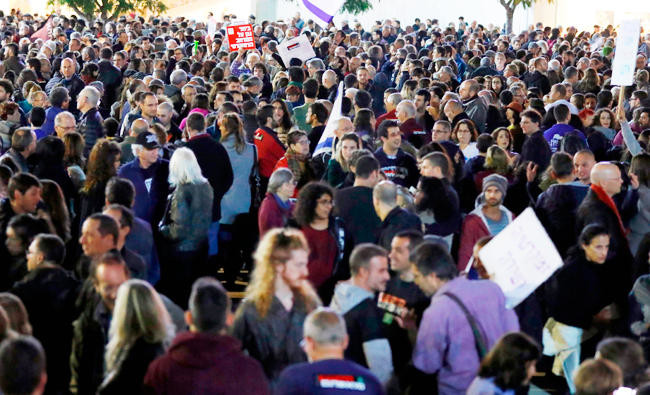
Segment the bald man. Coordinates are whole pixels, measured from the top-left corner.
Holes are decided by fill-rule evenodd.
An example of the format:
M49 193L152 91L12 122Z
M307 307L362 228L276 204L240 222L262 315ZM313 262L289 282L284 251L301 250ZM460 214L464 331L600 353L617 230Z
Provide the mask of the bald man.
M328 99L332 103L334 102L337 94L337 76L335 72L331 70L326 70L322 76L322 85L324 92L319 97L324 99Z
M54 77L50 79L46 85L45 91L49 94L55 86L62 86L68 89L68 93L70 98L70 102L68 108L76 117L80 114L76 105L77 97L85 86L85 84L81 79L76 72L77 65L75 60L70 58L65 58L61 61L61 65L59 71Z
M596 163L594 154L589 150L585 149L577 152L573 157L573 161L575 174L579 182L585 185L591 185L591 171L593 167Z
M410 142L414 147L418 149L431 141L431 135L425 131L423 126L418 123L415 118L416 114L416 107L412 100L403 100L398 105L396 109L396 115L400 125L400 130L402 133L403 138Z
M579 231L589 224L598 223L607 228L610 239L607 263L617 264L615 275L626 276L621 281L626 287L620 289L622 298L632 285L631 265L633 258L628 245L624 223L618 208L612 197L620 192L624 182L620 171L617 165L607 162L599 162L592 167L591 174L591 186L587 195L577 210L576 226ZM631 186L634 189L638 188L638 182L633 182Z
M463 108L468 117L472 120L480 133L485 132L488 107L487 103L482 98L478 96L480 89L480 84L475 80L471 79L463 82L459 88L459 95L462 102Z

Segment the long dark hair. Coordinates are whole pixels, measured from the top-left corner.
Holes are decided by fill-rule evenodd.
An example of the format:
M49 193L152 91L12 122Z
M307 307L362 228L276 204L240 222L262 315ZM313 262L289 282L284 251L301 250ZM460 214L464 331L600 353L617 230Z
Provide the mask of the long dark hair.
M278 103L282 106L283 112L283 116L279 126L287 130L291 129L292 125L290 114L288 107L285 101L281 99L276 99L271 102L271 104Z
M300 191L298 197L294 212L294 217L297 223L301 226L309 226L315 217L315 210L317 206L317 202L320 197L324 195L329 195L333 200L334 196L334 191L329 185L323 182L310 182L303 187Z
M494 378L494 383L503 390L519 388L527 377L527 363L533 361L537 361L541 355L539 345L529 336L521 332L513 332L503 336L486 356L480 366L478 375L483 378Z
M89 156L86 182L81 190L86 193L90 191L97 186L107 182L111 177L115 176L116 172L114 165L116 159L121 153L119 145L115 142L104 139L100 139L94 146Z

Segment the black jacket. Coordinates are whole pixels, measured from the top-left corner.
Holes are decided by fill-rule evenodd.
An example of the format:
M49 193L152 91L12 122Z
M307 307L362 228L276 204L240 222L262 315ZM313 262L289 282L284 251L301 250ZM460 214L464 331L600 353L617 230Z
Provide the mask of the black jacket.
M543 131L540 130L526 137L522 147L521 158L521 162L527 161L531 161L538 165L538 174L540 174L548 167L552 153L551 152L550 147L543 135Z
M614 302L615 289L623 285L612 280L612 275L617 269L612 262L608 261L603 264L599 264L587 261L582 250L576 249L569 254L564 265L543 285L544 300L549 316L564 324L581 328L587 328L591 325L594 315L598 314L604 307Z
M578 233L586 226L590 224L597 223L605 227L608 231L610 238L609 249L607 259L617 266L617 270L612 276L611 281L616 281L622 285L619 289L619 297L625 297L627 293L633 285L632 270L633 257L630 250L626 236L620 228L616 214L604 203L599 199L594 191L590 189L586 196L578 208L576 218L576 229Z
M100 104L102 113L105 116L110 113L110 106L119 99L123 77L120 69L111 64L111 61L105 59L98 62L97 64L99 68L98 80L103 83L104 91Z
M441 236L445 236L459 232L462 222L459 197L456 191L446 179L441 179L433 178L433 196L427 196L425 207L418 207L418 210L430 209L435 218L434 222L430 224L425 224L426 234L431 234Z
M390 251L392 239L396 234L403 230L411 229L421 231L422 229L421 222L418 216L407 211L397 206L391 210L381 224L380 232L377 243L379 245Z
M11 292L20 298L25 306L33 329L33 335L41 342L46 354L48 379L45 393L66 393L70 380L70 367L68 362L70 357L72 340L72 323L76 315L75 303L80 287L79 283L71 274L60 267L46 265L37 268L27 274L22 281L15 284Z
M221 199L230 188L233 182L233 172L228 153L222 145L213 139L207 134L202 134L189 139L186 146L193 151L203 174L208 180L213 189L212 214L212 221L215 222L221 218Z
M352 186L336 191L336 198L335 215L339 216L345 221L352 245L353 246L362 243L374 243L378 239L381 224L381 220L377 215L374 209L372 201L373 188L358 186Z
M92 108L82 115L76 130L84 137L85 143L84 153L85 157L88 157L90 152L96 141L104 136L103 120L97 108Z
M524 74L523 79L524 83L526 84L527 88L535 87L539 88L541 92L545 95L549 93L551 88L550 83L548 78L537 70L531 73L529 72Z
M144 394L143 387L144 378L150 363L159 356L163 355L165 350L161 343L150 343L140 337L126 352L118 368L108 376L99 389L97 393L102 395L117 394Z
M588 187L583 185L567 184L557 184L551 186L537 198L535 209L537 216L562 257L565 257L569 248L576 243L578 234L576 233L575 218L578 207L588 192Z

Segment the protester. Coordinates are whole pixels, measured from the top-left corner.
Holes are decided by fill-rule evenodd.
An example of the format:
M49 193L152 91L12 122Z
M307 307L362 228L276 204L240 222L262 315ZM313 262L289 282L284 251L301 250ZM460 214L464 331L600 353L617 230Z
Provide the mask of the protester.
M555 301L543 291L557 288L554 275L514 308L522 331L540 341L549 311L595 335L582 344L579 362L593 356L600 337L629 336L630 322L639 341L647 347L644 310L650 303L633 280L648 274L647 200L650 111L647 90L650 35L637 37L634 86L615 86L618 63L613 61L622 29L612 25L582 30L533 24L513 33L478 20L399 19L399 15L370 24L334 20L327 30L310 13L276 20L249 16L251 48L230 51L229 24L242 16L171 17L154 11L146 17L133 12L90 21L72 11L31 14L17 8L0 13L0 282L0 291L16 289L33 318L31 323L47 354L48 392L62 392L95 393L102 382L111 383L103 357L108 337L115 289L130 277L141 277L169 293L181 306L188 302L194 278L208 274L222 282L240 308L233 331L259 366L242 356L239 343L224 337L203 351L201 341L167 354L180 370L148 379L147 391L191 392L193 373L202 372L195 392L218 392L217 384L229 385L227 391L269 393L286 367L322 350L315 342L302 350L303 318L319 304L309 280L317 280L322 298L327 303L336 282L361 284L368 296L382 289L382 283L365 285L365 269L348 279L349 251L364 242L390 249L395 273L382 294L362 301L383 311L378 325L391 349L393 378L381 374L387 392L430 392L435 384L444 392L465 393L480 367L468 323L460 308L439 292L422 318L430 299L422 295L463 281L452 273L440 273L408 258L423 237L439 244L471 276L499 281L500 273L487 273L478 252L500 237L524 210L531 206L566 264L558 274L580 267L605 271L605 291L584 297L610 304L599 312L580 296L575 303ZM491 346L516 321L492 282L472 281L460 294ZM587 262L577 236L595 223L604 226L610 242L604 265ZM280 53L289 38L307 39L315 55L305 63L296 57L285 63ZM532 382L559 394L567 389L547 362ZM189 160L171 170L168 159L183 157L189 148L197 160L191 182L180 182L169 174L193 166ZM431 340L431 327L439 328L449 312L452 343ZM610 391L607 374L582 376L585 387ZM295 198L308 195L315 180L337 188L301 199L294 213ZM351 330L348 350L367 358L363 342ZM588 269L575 273L576 290L595 281ZM505 386L495 385L491 391L523 392L519 378ZM59 243L46 241L56 233L65 244L65 258L59 260ZM176 305L170 315L179 330L185 328ZM116 263L108 266L101 258L110 250ZM188 271L168 277L170 264ZM186 363L225 369L185 369ZM13 328L9 315L0 313L0 323ZM315 365L301 365L295 375L306 374ZM0 328L0 337L14 336L16 330ZM374 381L355 369L371 391ZM563 280L557 295L573 292ZM256 264L252 252L262 236ZM434 355L446 343L445 359ZM272 385L261 379L260 364ZM139 381L125 392L139 392ZM178 386L163 386L169 376ZM345 347L335 340L337 356ZM79 293L74 310L68 307Z

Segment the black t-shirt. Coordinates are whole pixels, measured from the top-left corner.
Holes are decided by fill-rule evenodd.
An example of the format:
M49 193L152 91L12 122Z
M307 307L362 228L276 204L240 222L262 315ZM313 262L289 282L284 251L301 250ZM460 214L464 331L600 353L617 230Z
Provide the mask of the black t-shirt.
M386 326L386 331L391 347L395 372L399 374L406 368L411 359L413 348L406 329L401 328L395 319L385 316L382 321ZM390 295L406 300L406 308L415 310L417 324L422 318L423 311L428 307L430 300L420 289L414 282L409 282L403 281L396 273L388 282L384 293Z
M285 395L300 395L304 394L325 395L368 394L379 395L384 394L383 387L377 378L367 369L351 361L334 359L330 359L309 363L302 363L290 366L283 371L277 384L275 393Z
M364 243L375 243L378 237L381 221L375 212L372 200L372 188L360 186L353 186L336 191L336 198L335 215L340 217L344 220L346 230L350 233L353 245Z

